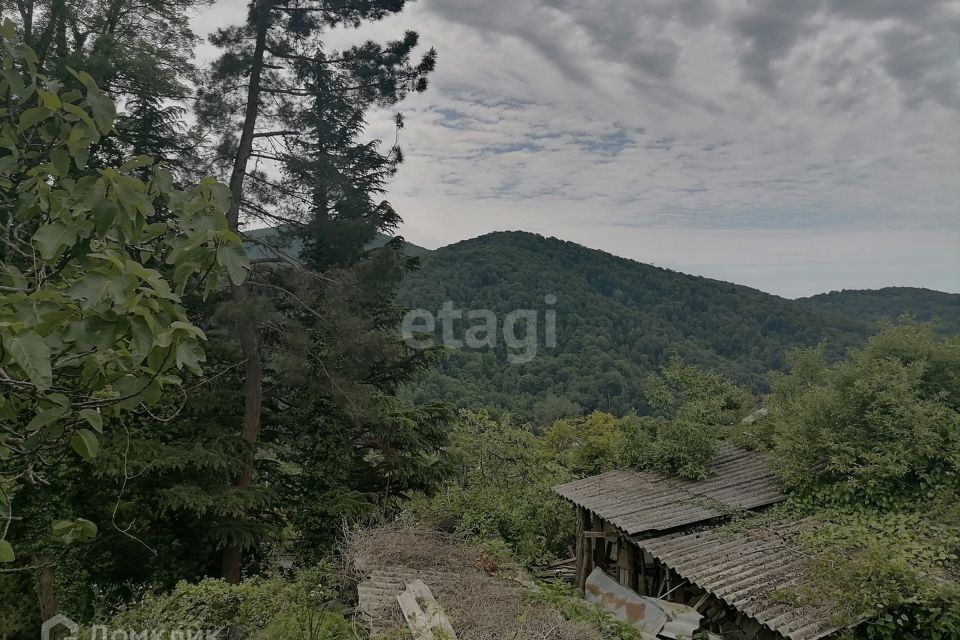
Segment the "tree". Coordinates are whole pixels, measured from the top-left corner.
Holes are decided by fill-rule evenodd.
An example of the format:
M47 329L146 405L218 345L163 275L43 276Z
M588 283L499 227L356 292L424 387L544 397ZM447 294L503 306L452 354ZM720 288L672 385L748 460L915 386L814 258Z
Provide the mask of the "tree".
M384 46L370 42L328 55L321 39L325 29L337 26L357 26L365 20L377 20L402 9L405 0L371 0L336 2L253 0L246 23L221 30L211 40L225 52L213 66L199 106L200 122L222 133L214 160L228 161L231 204L227 217L231 228L238 231L242 220L255 217L298 223L324 231L329 221L355 220L360 229L349 244L348 256L362 251L363 239L398 222L388 204L372 199L401 157L394 150L378 160L375 144L356 144L366 107L393 105L410 90L424 90L426 74L434 68L434 52L428 52L417 66L409 62L418 37L413 33ZM265 363L256 313L241 313L235 325L244 360L244 413L241 437L252 447L235 480L239 491L250 487L254 478L255 447L260 440L263 415ZM269 288L296 296L282 286L254 278L248 285L232 287L233 305L248 312L256 308L254 287ZM240 580L242 546L232 544L224 551L223 574L231 582ZM315 248L330 244L326 238L315 240Z
M688 479L702 479L707 476L709 463L714 455L717 441L731 435L733 426L737 425L754 403L754 399L746 389L727 380L717 373L705 371L674 356L661 370L660 374L648 377L648 402L660 414L652 417L633 417L631 428L627 430L623 459L626 463L639 468L677 474Z
M230 199L226 188L209 178L185 192L174 188L170 174L158 167L146 183L130 174L152 164L151 158L140 156L116 168L88 169L90 149L112 133L116 107L84 71L70 71L85 90L62 91L61 85L38 73L38 54L18 41L15 25L5 20L0 37L4 56L0 90L7 103L0 115L0 257L0 409L0 512L6 517L0 538L0 562L13 562L16 554L6 538L18 489L26 485L43 485L46 466L60 459L67 445L84 460L95 457L100 447L100 435L111 417L158 401L165 391L181 385L180 371L200 373L203 333L187 319L180 296L188 284L207 293L217 290L227 278L239 284L245 277L248 262L236 234L229 230L223 213ZM87 538L96 532L91 522L81 519L54 523L54 533L65 539ZM166 222L151 221L158 205L170 213ZM50 594L40 594L48 613L56 609Z
M960 337L938 338L931 325L907 324L892 326L869 340L865 348L852 351L847 360L830 365L817 349L792 353L793 372L778 382L772 397L770 422L781 475L793 490L847 503L867 504L886 508L925 496L930 492L960 489Z
M118 165L131 155L148 154L175 171L184 161L187 150L184 99L190 97L195 74L191 53L197 39L189 27L189 11L208 4L209 0L153 0L149 2L135 2L131 0L18 0L0 3L4 15L17 22L23 42L36 52L38 71L58 81L66 88L81 88L68 68L83 69L93 77L102 91L113 99L120 107L115 134L91 148L91 161L98 165Z
M827 363L820 348L792 353L790 373L778 381L769 400L770 414L760 425L773 446L772 455L776 470L791 495L793 515L811 516L823 525L807 537L805 550L813 559L808 570L814 579L813 588L797 596L817 604L831 603L840 618L852 623L867 619L856 637L890 640L903 637L937 639L957 637L960 632L960 564L957 559L960 526L960 337L940 338L932 325L908 323L890 326L839 362Z
M550 448L554 443L539 437L528 428L511 424L508 419L494 417L487 411L462 410L453 428L449 451L456 475L431 496L420 496L408 506L414 517L433 526L455 527L458 533L486 543L499 542L525 565L541 564L566 555L574 525L572 511L551 488L573 478L572 473L564 465L565 459ZM612 416L597 414L596 419L601 421Z

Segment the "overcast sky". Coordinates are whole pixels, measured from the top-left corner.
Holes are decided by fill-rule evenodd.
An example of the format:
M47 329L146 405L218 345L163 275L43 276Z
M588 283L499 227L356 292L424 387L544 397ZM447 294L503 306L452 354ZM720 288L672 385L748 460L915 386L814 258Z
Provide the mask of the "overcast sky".
M843 288L921 286L960 293L960 2L943 0L419 0L391 19L364 30L362 37L395 38L411 28L440 53L429 91L402 103L407 125L401 139L407 159L388 197L405 219L401 232L409 241L432 248L495 230L522 229L562 238L648 263L735 282L790 297ZM198 32L243 19L245 2L223 0L194 20ZM391 135L377 115L371 121L371 135Z

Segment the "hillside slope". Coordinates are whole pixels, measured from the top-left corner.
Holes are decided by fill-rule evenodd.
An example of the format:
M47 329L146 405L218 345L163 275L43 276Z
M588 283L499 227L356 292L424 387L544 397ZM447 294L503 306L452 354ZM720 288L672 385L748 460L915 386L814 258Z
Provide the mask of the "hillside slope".
M497 406L528 418L549 418L572 409L563 397L585 410L598 409L620 413L644 409L643 380L674 353L762 390L767 384L766 371L783 367L786 350L825 341L836 355L871 332L871 323L813 305L784 299L754 289L650 266L564 241L521 232L499 232L440 248L424 257L422 269L407 279L400 291L401 303L438 313L445 300L458 309L492 309L501 324L508 311L522 308L539 310L538 325L540 344L536 357L527 363L506 363L507 349L500 333L495 349L455 349L448 360L413 390L419 399L443 399L461 406ZM551 350L544 347L544 309L557 309L557 346ZM548 293L558 297L555 306L543 302ZM463 338L462 326L453 335Z
M279 228L267 227L256 229L251 229L244 231L244 235L251 240L268 244L281 253L289 257L298 257L303 249L303 240L286 235L283 226ZM247 243L247 250L251 258L258 258L269 257L276 254L272 250L253 243ZM429 253L428 249L405 241L404 246L405 254L412 257L419 256ZM394 237L379 232L375 239L367 245L366 249L374 249L382 247L391 241Z
M951 334L960 333L960 294L953 294L921 288L901 287L890 287L877 290L844 290L821 294L797 301L811 307L855 317L877 324L890 319L906 315L920 321L937 321L941 332Z

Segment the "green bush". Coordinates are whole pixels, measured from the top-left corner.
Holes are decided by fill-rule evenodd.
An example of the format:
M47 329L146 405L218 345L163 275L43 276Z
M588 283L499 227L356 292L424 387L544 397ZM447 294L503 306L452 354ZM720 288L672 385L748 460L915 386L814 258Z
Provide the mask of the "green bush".
M897 637L936 640L960 637L960 568L956 553L960 548L960 522L953 513L934 510L923 513L883 513L868 511L857 513L833 510L817 514L826 526L807 533L801 540L801 547L814 558L810 565L813 581L807 589L786 595L801 602L832 607L837 625L849 625L865 619L867 623L856 630L856 635L873 640L892 640Z
M532 602L548 604L556 608L566 619L582 622L596 629L603 640L643 640L646 636L633 626L615 619L611 614L600 608L585 601L575 590L563 583L546 583L540 585L540 590L527 594Z
M731 434L735 426L754 405L754 399L746 389L727 380L717 373L706 371L675 357L663 367L658 375L650 376L647 381L648 402L658 412L655 417L632 417L623 421L620 427L624 433L623 444L620 459L623 465L670 474L675 474L687 479L698 480L707 478L709 461L713 458L717 441Z
M939 338L930 325L907 323L887 328L841 362L829 364L818 348L791 354L791 373L779 380L770 399L770 414L766 427L778 473L791 494L794 506L828 525L809 535L806 544L812 555L813 588L797 596L837 607L838 619L848 622L867 619L856 634L872 640L886 640L904 637L933 640L960 637L960 393L960 338Z
M520 563L535 565L566 555L566 547L573 538L574 512L552 490L553 486L571 479L569 471L554 459L553 452L530 430L511 425L508 421L491 417L487 412L463 411L453 434L450 455L456 462L456 477L430 497L418 496L408 504L409 516L432 525L455 522L457 531L472 540L504 546Z
M197 583L179 582L172 591L160 594L147 594L134 604L123 607L105 623L110 629L126 629L138 632L151 629L229 630L244 637L260 640L349 640L360 637L359 632L332 604L337 602L338 590L336 581L327 567L319 567L299 573L296 579L290 580L279 577L256 577L238 584L230 584L218 579L205 579Z
M706 478L708 474L708 465L714 454L717 434L701 424L685 420L666 420L662 418L638 417L624 426L625 432L620 458L626 466L675 474L686 479L697 480Z
M886 510L909 507L939 491L960 491L960 337L938 339L930 325L906 324L892 327L871 339L865 348L852 351L848 359L830 366L816 349L793 354L794 371L778 383L771 398L771 424L775 425L773 436L779 474L792 491L847 506L867 505Z

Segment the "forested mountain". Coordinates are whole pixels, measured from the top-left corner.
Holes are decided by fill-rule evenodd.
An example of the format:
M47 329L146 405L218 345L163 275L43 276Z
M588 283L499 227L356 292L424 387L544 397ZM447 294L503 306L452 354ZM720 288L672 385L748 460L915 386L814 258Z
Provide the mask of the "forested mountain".
M799 301L816 308L845 314L877 323L904 315L908 315L919 321L936 321L941 332L951 334L960 333L960 294L952 294L923 288L901 287L888 287L877 290L850 290L834 291L802 299Z
M912 313L925 320L936 307L920 297L916 307L906 293L883 305L887 290L873 293L868 314L833 294L800 301L788 300L747 287L650 266L564 241L523 232L499 232L443 247L424 256L422 268L406 278L399 295L402 303L438 314L444 301L452 301L454 309L491 309L499 318L496 348L451 350L448 360L420 382L412 392L418 399L442 399L461 406L493 406L545 422L573 411L598 409L620 414L636 409L644 412L643 387L646 376L675 354L762 391L767 388L767 371L783 368L786 350L826 342L828 354L838 355L873 332L876 318ZM503 332L503 318L513 309L538 309L538 355L527 363L507 363ZM544 310L556 308L556 348L544 348ZM558 297L555 306L543 302L548 293ZM463 338L465 328L457 322L454 337ZM958 296L939 294L947 303Z
M278 227L267 227L248 230L244 232L248 247L248 252L251 258L265 257L273 253L273 249L277 250L290 257L299 257L304 247L303 239L287 232L291 227L282 225ZM382 233L377 233L373 241L366 245L367 249L381 248L394 239L394 236ZM422 255L429 252L429 250L409 242L405 242L403 247L405 255L413 257Z

